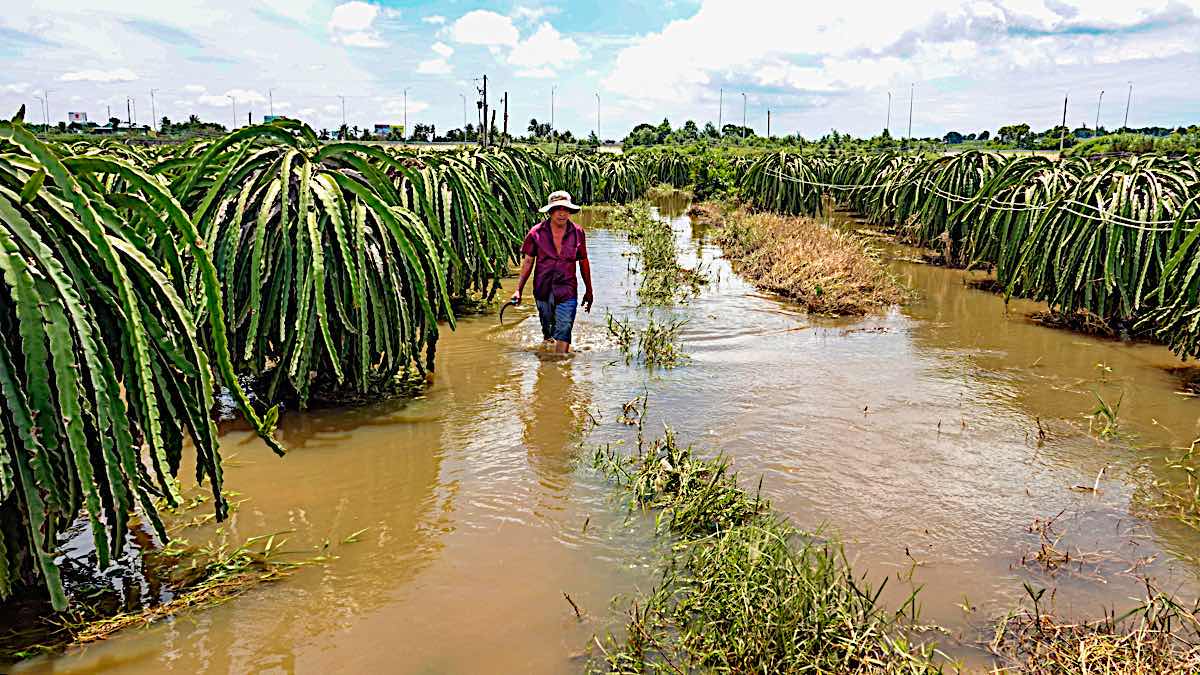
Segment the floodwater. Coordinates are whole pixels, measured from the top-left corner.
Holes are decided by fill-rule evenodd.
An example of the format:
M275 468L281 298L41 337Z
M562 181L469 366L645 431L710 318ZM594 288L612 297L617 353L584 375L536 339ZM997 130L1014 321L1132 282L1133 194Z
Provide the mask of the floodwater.
M299 560L325 549L337 557L219 605L64 654L21 663L21 672L577 672L584 668L592 636L620 630L629 600L652 585L661 552L650 517L627 517L622 500L588 464L588 447L633 439L633 430L617 422L622 403L644 394L649 399L648 434L669 423L684 441L729 454L747 486L757 486L798 525L841 535L851 561L895 604L918 586L922 621L950 629L938 638L950 653L980 667L989 622L1022 600L1022 582L1053 589L1055 609L1098 615L1101 607L1126 607L1143 592L1139 574L1191 600L1200 588L1200 533L1148 511L1151 481L1170 479L1163 459L1200 436L1200 401L1180 394L1167 368L1180 364L1165 348L1096 339L1032 324L1023 315L1038 308L965 286L966 273L893 260L892 269L917 295L906 307L863 319L814 318L754 289L734 275L715 247L694 236L679 198L661 203L676 231L685 265L701 264L711 280L698 297L677 307L653 310L660 318L683 318L684 366L656 373L625 362L604 329L607 311L639 325L651 310L639 309L624 236L591 226L588 236L598 304L575 324L577 354L563 359L535 351L541 334L528 300L500 327L493 316L467 319L440 341L436 383L420 400L286 415L280 427L292 454L277 460L250 433L230 430L224 437L227 485L245 498L223 531L231 541L281 531ZM1049 536L1084 565L1053 571L1025 563L1041 540L1030 526L1056 517ZM1100 441L1087 428L1097 395L1119 406L1119 439ZM215 534L211 528L187 536L195 543ZM584 612L578 620L564 593Z

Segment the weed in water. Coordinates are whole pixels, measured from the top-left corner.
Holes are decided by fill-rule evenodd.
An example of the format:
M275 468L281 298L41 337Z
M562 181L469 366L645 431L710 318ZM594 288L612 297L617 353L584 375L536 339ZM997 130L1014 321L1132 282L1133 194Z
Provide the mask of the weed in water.
M1098 403L1089 417L1089 432L1093 433L1102 440L1112 440L1119 435L1118 417L1121 403L1123 399L1123 393L1114 406L1110 406L1098 393L1094 393Z
M666 563L660 586L630 608L627 639L596 640L609 670L622 673L707 671L730 672L937 672L931 647L911 644L903 635L900 617L916 605L914 596L894 615L878 605L879 592L854 575L840 545L802 532L772 512L768 501L741 490L725 458L703 459L695 456L691 447L681 447L671 430L647 447L639 440L637 456L625 457L608 448L597 449L592 462L631 493L636 507L655 510L658 532L677 538L676 555Z
M636 329L627 322L622 322L610 313L605 317L609 333L617 343L625 358L626 363L637 362L652 368L672 368L678 366L687 358L680 345L679 333L687 320L678 320L667 322L659 322L651 315L644 328Z

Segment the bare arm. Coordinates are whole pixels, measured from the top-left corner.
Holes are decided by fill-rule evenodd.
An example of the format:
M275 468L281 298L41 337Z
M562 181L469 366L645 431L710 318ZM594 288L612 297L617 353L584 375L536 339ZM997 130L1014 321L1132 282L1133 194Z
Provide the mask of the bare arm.
M583 297L583 303L585 311L589 314L593 303L593 294L590 264L590 260L586 257L579 261L580 270L585 284L585 293Z
M512 302L519 304L524 288L533 268L534 260L534 256L525 255L523 258L519 278L517 289L511 297Z

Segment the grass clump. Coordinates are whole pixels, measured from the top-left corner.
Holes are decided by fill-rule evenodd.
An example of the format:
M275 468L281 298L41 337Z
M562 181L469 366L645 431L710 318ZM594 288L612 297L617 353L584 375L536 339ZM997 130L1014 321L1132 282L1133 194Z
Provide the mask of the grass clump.
M990 650L1006 665L995 672L1067 675L1098 673L1117 675L1149 675L1163 673L1200 673L1200 604L1189 608L1154 590L1147 583L1147 601L1121 616L1110 615L1098 620L1079 623L1062 622L1038 607L1041 592L1030 592L1035 604L1033 611L1024 610L1008 616L998 624Z
M608 669L619 673L712 671L721 672L769 672L908 673L939 672L930 647L911 644L903 635L900 619L913 605L913 598L895 615L878 605L879 592L854 575L840 545L800 531L772 511L768 501L741 490L726 458L699 459L669 431L646 449L640 441L637 457L625 457L606 447L596 451L592 462L631 493L636 507L657 511L658 532L676 537L675 556L667 562L660 585L647 597L633 604L624 642L609 636L606 645L598 642Z
M681 364L687 357L680 344L679 330L686 324L686 320L659 321L651 315L642 329L635 328L630 322L622 322L610 313L607 317L607 329L620 348L627 364L636 361L649 367L672 368Z
M638 291L639 302L644 305L670 305L677 301L696 295L705 281L703 274L698 270L685 268L679 264L674 233L669 222L656 218L648 201L639 201L630 204L614 207L607 221L610 227L626 232L640 263L641 280Z
M906 292L877 259L863 240L852 234L836 230L808 217L790 217L737 210L725 215L717 240L737 271L758 287L784 296L800 304L809 312L834 315L860 315L901 302L906 298Z

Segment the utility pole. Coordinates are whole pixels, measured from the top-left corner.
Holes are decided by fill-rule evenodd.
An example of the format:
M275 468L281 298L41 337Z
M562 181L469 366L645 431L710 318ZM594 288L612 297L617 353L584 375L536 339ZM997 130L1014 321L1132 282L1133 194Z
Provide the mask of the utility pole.
M501 140L502 145L506 143L508 138L508 123L509 119L508 108L508 92L506 91L503 98L503 130Z
M50 114L49 107L49 100L48 96L53 90L44 89L43 92L44 114L45 122L48 131Z
M487 100L487 75L483 75L482 101L483 125L484 129L481 129L481 140L484 147L488 146L488 136L490 132L490 127L488 123L488 114L489 108Z
M551 92L551 132L554 136L555 128L555 99L556 85L552 85Z
M247 112L247 126L251 126L253 125L252 116L252 110Z
M1129 81L1129 88L1127 98L1127 104L1125 114L1123 129L1128 129L1129 121L1128 123L1133 83Z
M405 134L409 133L407 122L407 88L403 88L403 125L405 130Z
M152 129L158 132L158 123L156 114L155 97L155 93L158 89L150 88L150 95L152 107Z
M890 90L888 93L888 97L887 114L885 126L885 131L887 131L890 137L890 116L892 104L892 93Z
M719 134L723 132L723 87L719 91L719 105L718 126L717 126Z
M138 120L136 108L136 97L132 97L132 121L135 125Z
M465 95L460 93L460 98L462 99L463 119L463 125L462 129L464 134L463 138L465 142L465 134L467 122L467 112Z
M34 98L39 101L39 106L43 112L43 116L44 132L48 134L48 127L46 111L46 107L44 101L44 97L34 95Z
M231 100L232 108L232 114L233 120L231 130L236 128L237 124L236 102L236 98L231 95L226 96Z
M273 107L273 89L269 88L268 90L269 106L269 115L274 118Z
M1064 96L1064 102L1062 124L1060 135L1060 144L1059 153L1063 151L1065 143L1067 109L1069 93Z
M915 95L915 83L910 83L910 106L908 124L908 129L907 138L911 140L912 134L912 125L913 103Z
M127 126L132 128L132 116L131 99L127 96Z
M345 96L343 95L337 95L341 102L342 114L342 126L345 127L346 125L346 119Z
M1104 95L1104 90L1101 90L1099 96L1097 107L1097 110L1094 128L1093 131L1093 136L1098 135L1099 125L1099 119L1101 107L1101 103Z
M771 112L769 108L767 111L767 138L770 139L771 135L770 128L771 130Z
M599 92L596 92L595 95L597 103L596 124L596 134L598 142L602 144L600 133L600 96Z
M742 91L743 103L743 120L742 131L741 135L744 141L746 135L747 115L747 99L746 94Z

